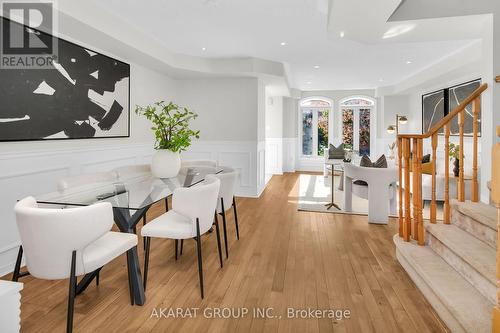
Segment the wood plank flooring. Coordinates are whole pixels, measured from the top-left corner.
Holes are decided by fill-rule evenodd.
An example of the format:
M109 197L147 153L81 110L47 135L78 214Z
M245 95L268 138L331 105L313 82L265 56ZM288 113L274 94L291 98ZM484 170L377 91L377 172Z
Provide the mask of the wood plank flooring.
M236 240L232 213L228 215L229 259L224 261L224 269L219 268L215 232L203 237L203 258L205 282L205 300L200 299L194 241L185 241L183 254L178 261L174 260L174 241L152 239L146 304L142 306L130 306L125 255L102 268L100 286L92 285L76 299L74 324L75 332L351 332L445 332L446 328L396 260L392 237L396 232L395 219L385 226L367 224L367 217L303 212L297 212L298 173L291 173L281 176L274 176L259 199L237 198L241 240ZM65 328L67 301L67 280L57 281L38 280L28 276L21 279L25 284L22 293L22 332L63 332ZM296 319L287 318L288 309L337 309L350 311L350 318L338 320L328 318ZM237 317L241 308L249 309L249 313L241 318L208 318L221 308L232 309ZM196 318L168 318L170 308L192 309L198 307ZM272 318L256 318L251 312L261 308L272 308ZM161 203L150 210L147 217L152 218L164 212L164 207ZM139 239L139 253L142 265L142 239ZM163 308L164 316L157 318Z

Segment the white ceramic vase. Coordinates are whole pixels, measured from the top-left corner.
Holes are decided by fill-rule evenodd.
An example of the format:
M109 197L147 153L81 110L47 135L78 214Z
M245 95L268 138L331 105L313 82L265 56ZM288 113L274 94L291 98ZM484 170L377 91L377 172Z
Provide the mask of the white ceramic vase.
M153 154L151 169L153 175L158 178L168 178L175 177L178 175L181 165L180 154L177 152L173 152L169 150L164 149L160 149L156 151L154 155Z

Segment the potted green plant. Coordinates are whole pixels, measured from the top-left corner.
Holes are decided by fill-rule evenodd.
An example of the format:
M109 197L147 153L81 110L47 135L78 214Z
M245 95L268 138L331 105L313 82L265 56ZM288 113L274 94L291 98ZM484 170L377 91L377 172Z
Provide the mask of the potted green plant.
M460 146L453 143L450 143L449 146L449 156L450 160L453 159L454 159L454 165L453 172L455 177L458 177L459 175L459 170L460 150Z
M198 115L185 107L181 107L171 102L167 104L162 101L144 107L136 106L135 113L144 116L154 124L151 128L153 131L156 139L155 146L156 151L152 159L151 169L154 176L160 178L168 178L176 176L180 169L180 153L189 147L193 138L199 138L199 132L189 128L189 124L191 120L195 119Z

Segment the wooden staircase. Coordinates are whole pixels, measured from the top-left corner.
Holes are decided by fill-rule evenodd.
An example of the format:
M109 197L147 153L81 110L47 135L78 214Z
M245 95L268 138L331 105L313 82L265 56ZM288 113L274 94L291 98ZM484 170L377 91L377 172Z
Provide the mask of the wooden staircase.
M480 102L481 94L487 89L487 85L483 84L458 106L425 134L420 135L398 134L398 155L400 183L399 192L399 232L394 237L397 258L441 318L452 332L500 332L500 312L498 286L498 233L499 211L497 207L479 202L478 179L478 142ZM449 176L445 174L443 221L436 221L436 163L439 134L443 132L445 155L448 151L451 123L455 117L459 121L460 169L457 186L458 190L458 200L451 200L449 193ZM423 220L422 195L422 167L421 162L424 143L428 139L432 149L432 198L430 208L430 220ZM466 156L472 161L471 200L465 201L464 148L464 124L465 110L468 105L472 105L473 121L472 156ZM500 143L493 148L491 199L500 205ZM445 157L445 171L449 169L449 160ZM500 125L496 133L500 136Z

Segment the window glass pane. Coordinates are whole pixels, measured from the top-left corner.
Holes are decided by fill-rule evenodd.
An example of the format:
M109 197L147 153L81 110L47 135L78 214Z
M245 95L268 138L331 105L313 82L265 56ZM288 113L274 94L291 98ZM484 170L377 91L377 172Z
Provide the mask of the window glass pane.
M353 130L354 118L354 114L352 109L342 109L343 119L343 142L344 144L346 149L352 149L353 147Z
M317 150L318 148L317 155L319 156L323 156L324 154L324 149L328 147L328 117L329 113L328 110L324 109L325 110L319 110L318 113L318 145Z
M302 113L302 155L312 155L313 149L313 130L312 125L313 119L313 115L312 111L308 110L303 110Z
M330 107L330 103L326 101L322 100L309 100L302 103L301 104L302 107Z
M372 106L374 103L371 101L366 99L358 98L354 98L343 102L341 105L354 106Z
M359 152L360 156L365 155L370 155L370 109L360 109L359 112Z

